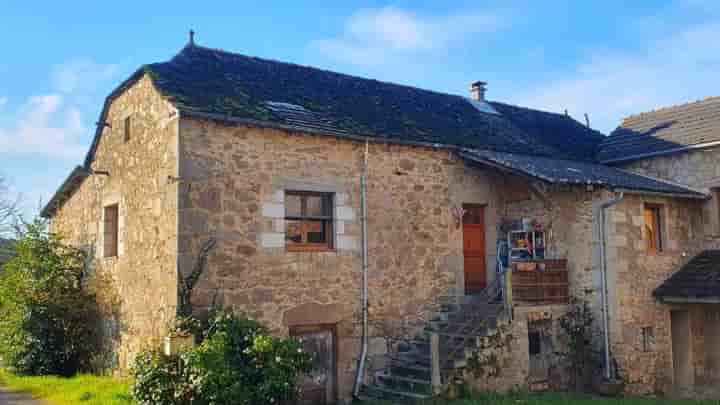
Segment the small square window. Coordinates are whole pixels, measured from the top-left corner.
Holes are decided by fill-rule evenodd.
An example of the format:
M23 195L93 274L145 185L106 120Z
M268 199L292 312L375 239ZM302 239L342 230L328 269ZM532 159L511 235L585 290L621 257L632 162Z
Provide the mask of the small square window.
M286 242L288 250L297 251L316 251L331 250L333 246L333 195L329 193L324 193L293 191L285 191Z
M123 124L123 141L126 143L130 141L131 137L132 125L132 121L131 116L129 116L124 119Z
M642 348L643 352L648 352L652 350L652 346L655 340L653 327L643 327L641 332L642 336Z
M646 239L646 245L648 253L658 253L663 251L662 219L661 214L662 210L662 206L653 204L645 204L644 209L645 230L644 234Z
M119 236L118 223L119 215L118 204L107 206L104 209L104 222L103 257L118 257L118 244Z

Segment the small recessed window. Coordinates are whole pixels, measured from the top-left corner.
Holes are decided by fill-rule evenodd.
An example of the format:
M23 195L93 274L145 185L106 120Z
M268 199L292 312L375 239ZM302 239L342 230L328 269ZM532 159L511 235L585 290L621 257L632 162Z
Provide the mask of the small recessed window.
M104 241L103 248L104 246L103 255L105 257L114 257L118 256L118 221L119 217L118 212L118 204L107 206L104 209Z
M650 204L646 204L644 208L645 233L646 245L648 253L657 253L663 251L662 218L661 216L662 208L660 205Z
M530 331L528 334L529 354L532 356L541 354L542 349L541 340L541 333L538 331Z
M129 142L131 138L132 126L132 121L131 116L129 116L124 119L123 128L123 139L125 143Z
M654 331L652 327L642 327L642 348L643 352L648 352L652 350L652 346L655 339L654 335Z
M300 191L285 191L286 243L288 250L307 251L314 251L331 250L333 246L333 195L329 193L306 192Z

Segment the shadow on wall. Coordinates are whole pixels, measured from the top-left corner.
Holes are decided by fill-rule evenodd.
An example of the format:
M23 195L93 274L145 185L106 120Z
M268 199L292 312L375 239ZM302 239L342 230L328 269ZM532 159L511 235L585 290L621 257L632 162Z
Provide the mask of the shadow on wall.
M129 332L129 326L123 320L121 313L121 299L114 281L109 272L96 272L97 255L95 245L85 245L80 248L86 255L84 281L87 290L95 295L100 311L99 325L101 329L98 343L101 349L92 366L96 371L101 372L120 368L119 353L120 344L122 335Z

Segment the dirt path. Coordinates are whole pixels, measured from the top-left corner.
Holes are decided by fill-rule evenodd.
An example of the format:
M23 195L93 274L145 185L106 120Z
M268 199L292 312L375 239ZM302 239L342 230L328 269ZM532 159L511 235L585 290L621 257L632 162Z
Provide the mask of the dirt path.
M0 388L0 405L44 405L41 402L34 400L27 395L13 392L10 392Z

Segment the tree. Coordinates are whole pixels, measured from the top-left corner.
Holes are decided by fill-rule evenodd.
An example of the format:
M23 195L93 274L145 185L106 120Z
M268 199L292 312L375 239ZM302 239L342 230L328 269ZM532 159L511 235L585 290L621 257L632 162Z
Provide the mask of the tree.
M8 184L6 178L0 175L0 238L4 235L9 236L14 232L18 223L20 217L19 210L19 204L20 200L19 196L13 197Z
M85 263L85 253L77 249L64 245L60 238L47 232L43 221L37 220L33 223L24 225L14 247L16 255L6 265L0 277L0 355L6 364L20 374L39 375L48 374L71 375L78 371L87 370L98 347L98 329L99 312L94 296L88 293L83 286Z

